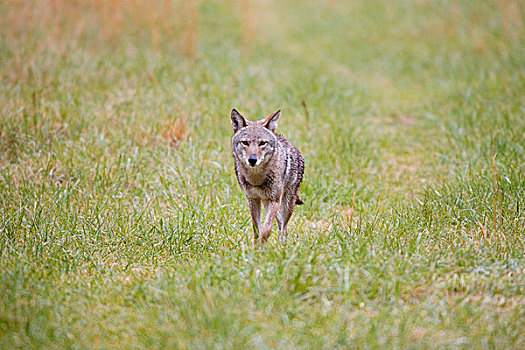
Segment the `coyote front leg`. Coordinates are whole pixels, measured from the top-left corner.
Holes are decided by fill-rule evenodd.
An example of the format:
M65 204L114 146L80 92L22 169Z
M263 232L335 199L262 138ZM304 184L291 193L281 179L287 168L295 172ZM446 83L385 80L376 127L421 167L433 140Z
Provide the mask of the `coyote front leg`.
M274 220L278 212L280 205L280 201L271 201L273 202L269 202L267 207L265 219L262 227L261 234L261 243L262 243L266 242L271 232L271 228Z
M257 242L259 235L261 231L260 225L261 225L260 215L261 213L261 201L258 199L248 199L249 208L252 219L253 230L254 232L253 244L255 245Z

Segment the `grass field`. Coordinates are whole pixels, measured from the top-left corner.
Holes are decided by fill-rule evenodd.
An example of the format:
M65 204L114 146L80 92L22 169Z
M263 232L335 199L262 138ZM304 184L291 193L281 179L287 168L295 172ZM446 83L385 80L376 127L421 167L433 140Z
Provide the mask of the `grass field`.
M525 349L525 49L524 6L518 1L313 1L200 1L197 7L179 2L99 1L3 1L0 5L0 348L173 348L190 349L271 348L290 349L372 348ZM278 130L302 151L306 167L301 196L305 203L293 215L286 244L280 244L274 232L266 246L253 250L248 206L234 176L229 111L234 107L253 120L283 109Z

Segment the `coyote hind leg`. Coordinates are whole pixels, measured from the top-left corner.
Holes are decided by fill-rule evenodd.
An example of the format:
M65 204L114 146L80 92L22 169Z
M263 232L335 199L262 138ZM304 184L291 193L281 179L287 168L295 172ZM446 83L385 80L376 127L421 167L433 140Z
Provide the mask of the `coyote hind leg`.
M281 233L284 237L285 240L287 236L287 226L290 219L293 213L295 206L296 199L294 195L293 197L289 198L287 196L283 202L280 209L279 214L279 215L281 219Z
M281 210L280 208L276 215L276 219L278 226L279 231L282 231L282 217Z

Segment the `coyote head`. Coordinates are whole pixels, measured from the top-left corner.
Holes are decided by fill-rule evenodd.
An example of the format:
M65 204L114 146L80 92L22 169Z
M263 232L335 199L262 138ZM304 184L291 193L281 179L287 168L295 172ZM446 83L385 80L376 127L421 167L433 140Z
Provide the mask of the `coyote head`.
M257 121L252 121L246 120L235 108L231 112L231 123L234 134L232 140L232 145L234 157L245 166L250 167L257 167L266 164L272 157L278 144L278 140L275 133L277 122L280 116L280 110L270 115L265 119Z

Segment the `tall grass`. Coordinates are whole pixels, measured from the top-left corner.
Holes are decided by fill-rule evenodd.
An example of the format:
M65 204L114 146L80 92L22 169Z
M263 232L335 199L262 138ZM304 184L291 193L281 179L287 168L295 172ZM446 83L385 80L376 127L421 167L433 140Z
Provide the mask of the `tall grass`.
M524 304L524 118L525 67L523 25L514 23L501 9L512 2L424 1L261 1L223 2L202 0L145 2L132 1L42 2L5 1L0 3L0 343L1 348L463 348L524 348ZM234 106L251 119L281 107L283 111L278 130L300 149L307 165L300 197L306 202L294 212L286 245L272 235L267 245L258 250L251 247L249 215L244 196L236 183L230 147L231 130L228 113Z

